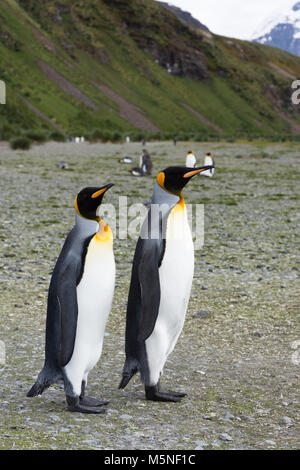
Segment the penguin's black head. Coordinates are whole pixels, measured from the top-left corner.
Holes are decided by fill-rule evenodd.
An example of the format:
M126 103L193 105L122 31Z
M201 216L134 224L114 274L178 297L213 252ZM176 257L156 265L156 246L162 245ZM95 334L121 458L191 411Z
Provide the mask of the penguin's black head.
M106 191L113 186L113 183L110 183L102 187L88 187L81 190L78 194L75 199L75 208L78 214L82 217L91 220L99 221L99 218L97 214L97 210L101 204L103 197Z
M213 166L207 166L195 168L181 167L169 167L158 174L157 181L160 186L166 191L176 195L180 196L181 192L184 187L192 177L206 170L213 168Z

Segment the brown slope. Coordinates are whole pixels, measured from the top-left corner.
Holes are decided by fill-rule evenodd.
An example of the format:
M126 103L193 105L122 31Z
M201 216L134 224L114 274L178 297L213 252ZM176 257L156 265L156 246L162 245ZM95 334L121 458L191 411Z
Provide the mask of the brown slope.
M60 132L64 133L64 130L59 126L55 123L38 109L33 105L26 99L23 97L19 95L18 95L19 97L28 107L30 109L37 115L44 120L49 123L56 129Z
M95 86L105 95L110 99L119 105L119 116L131 123L135 127L142 130L149 132L158 132L161 130L149 121L146 117L142 115L143 111L141 109L127 101L107 86L102 84L96 84L95 82Z
M218 132L222 133L223 131L220 127L210 121L202 115L202 114L195 110L190 106L185 103L181 103L182 106L195 116L205 125L211 127Z
M86 95L82 92L48 64L42 61L43 60L38 60L38 64L43 73L54 82L66 93L72 96L79 101L80 101L88 107L94 110L98 110L98 106Z

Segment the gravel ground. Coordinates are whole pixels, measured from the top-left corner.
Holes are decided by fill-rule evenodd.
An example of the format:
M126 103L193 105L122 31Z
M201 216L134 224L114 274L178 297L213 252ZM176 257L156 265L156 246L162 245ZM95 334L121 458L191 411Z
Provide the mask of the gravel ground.
M215 179L200 177L189 184L184 191L186 203L205 203L205 243L203 249L196 252L194 283L184 330L166 366L162 383L168 388L188 392L188 397L178 404L146 403L139 377L135 377L124 391L117 390L124 359L124 333L126 304L135 239L115 240L117 275L114 303L108 322L102 358L90 375L88 390L90 396L110 398L107 415L85 415L66 412L63 389L56 385L34 400L25 397L42 366L47 292L51 272L67 232L72 228L74 218L73 201L77 192L86 185L101 185L113 180L115 187L106 195L106 202L118 205L118 197L128 195L129 203L145 201L151 195L154 179L130 177L127 166L119 163L119 158L128 155L138 158L142 148L140 144L119 145L61 144L49 143L26 152L10 150L5 143L0 146L1 197L0 252L1 308L0 345L6 349L6 362L0 365L1 376L0 449L7 449L246 449L299 449L299 369L300 365L299 296L299 179L299 145L179 143L175 148L171 143L146 144L154 160L154 174L168 165L184 163L186 151L192 149L199 155L212 150L216 157ZM57 164L63 160L69 163L69 170L59 170Z

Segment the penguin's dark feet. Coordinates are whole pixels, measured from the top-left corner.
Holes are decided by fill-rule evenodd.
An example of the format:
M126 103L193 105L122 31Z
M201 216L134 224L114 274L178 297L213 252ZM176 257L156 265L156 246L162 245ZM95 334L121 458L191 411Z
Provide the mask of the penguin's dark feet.
M164 391L166 392L171 395L172 395L176 397L183 398L188 394L180 392L179 392L167 390L168 391ZM160 380L157 385L158 389L160 389Z
M98 400L91 397L89 397L85 396L86 381L82 381L81 388L81 393L79 399L81 405L86 406L90 406L95 407L108 405L109 401L105 400Z
M148 400L154 401L169 402L179 402L183 398L184 394L180 394L175 392L167 391L160 390L158 385L150 387L149 386L145 386L145 392L147 401Z
M181 398L183 398L188 395L185 393L172 391L168 390L167 393L168 393L175 396Z
M108 405L109 401L105 400L100 400L90 397L85 396L79 398L80 405L87 406L94 406L98 407L100 406L104 406Z
M79 396L73 397L66 395L66 399L68 406L68 411L73 412L79 412L89 414L100 414L105 413L106 409L99 406L90 406L83 404L80 400Z

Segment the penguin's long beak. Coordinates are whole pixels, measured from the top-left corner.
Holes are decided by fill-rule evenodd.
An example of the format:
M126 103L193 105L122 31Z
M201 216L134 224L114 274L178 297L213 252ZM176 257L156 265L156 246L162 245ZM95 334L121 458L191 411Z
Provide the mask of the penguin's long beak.
M98 197L102 194L103 194L115 184L112 183L110 183L104 186L100 189L92 194L91 198L93 198L93 199Z
M214 167L214 165L209 165L199 168L197 168L191 171L189 171L182 176L185 178L190 178L207 170L213 169Z
M114 183L109 183L103 187L106 189L107 190L114 186Z

